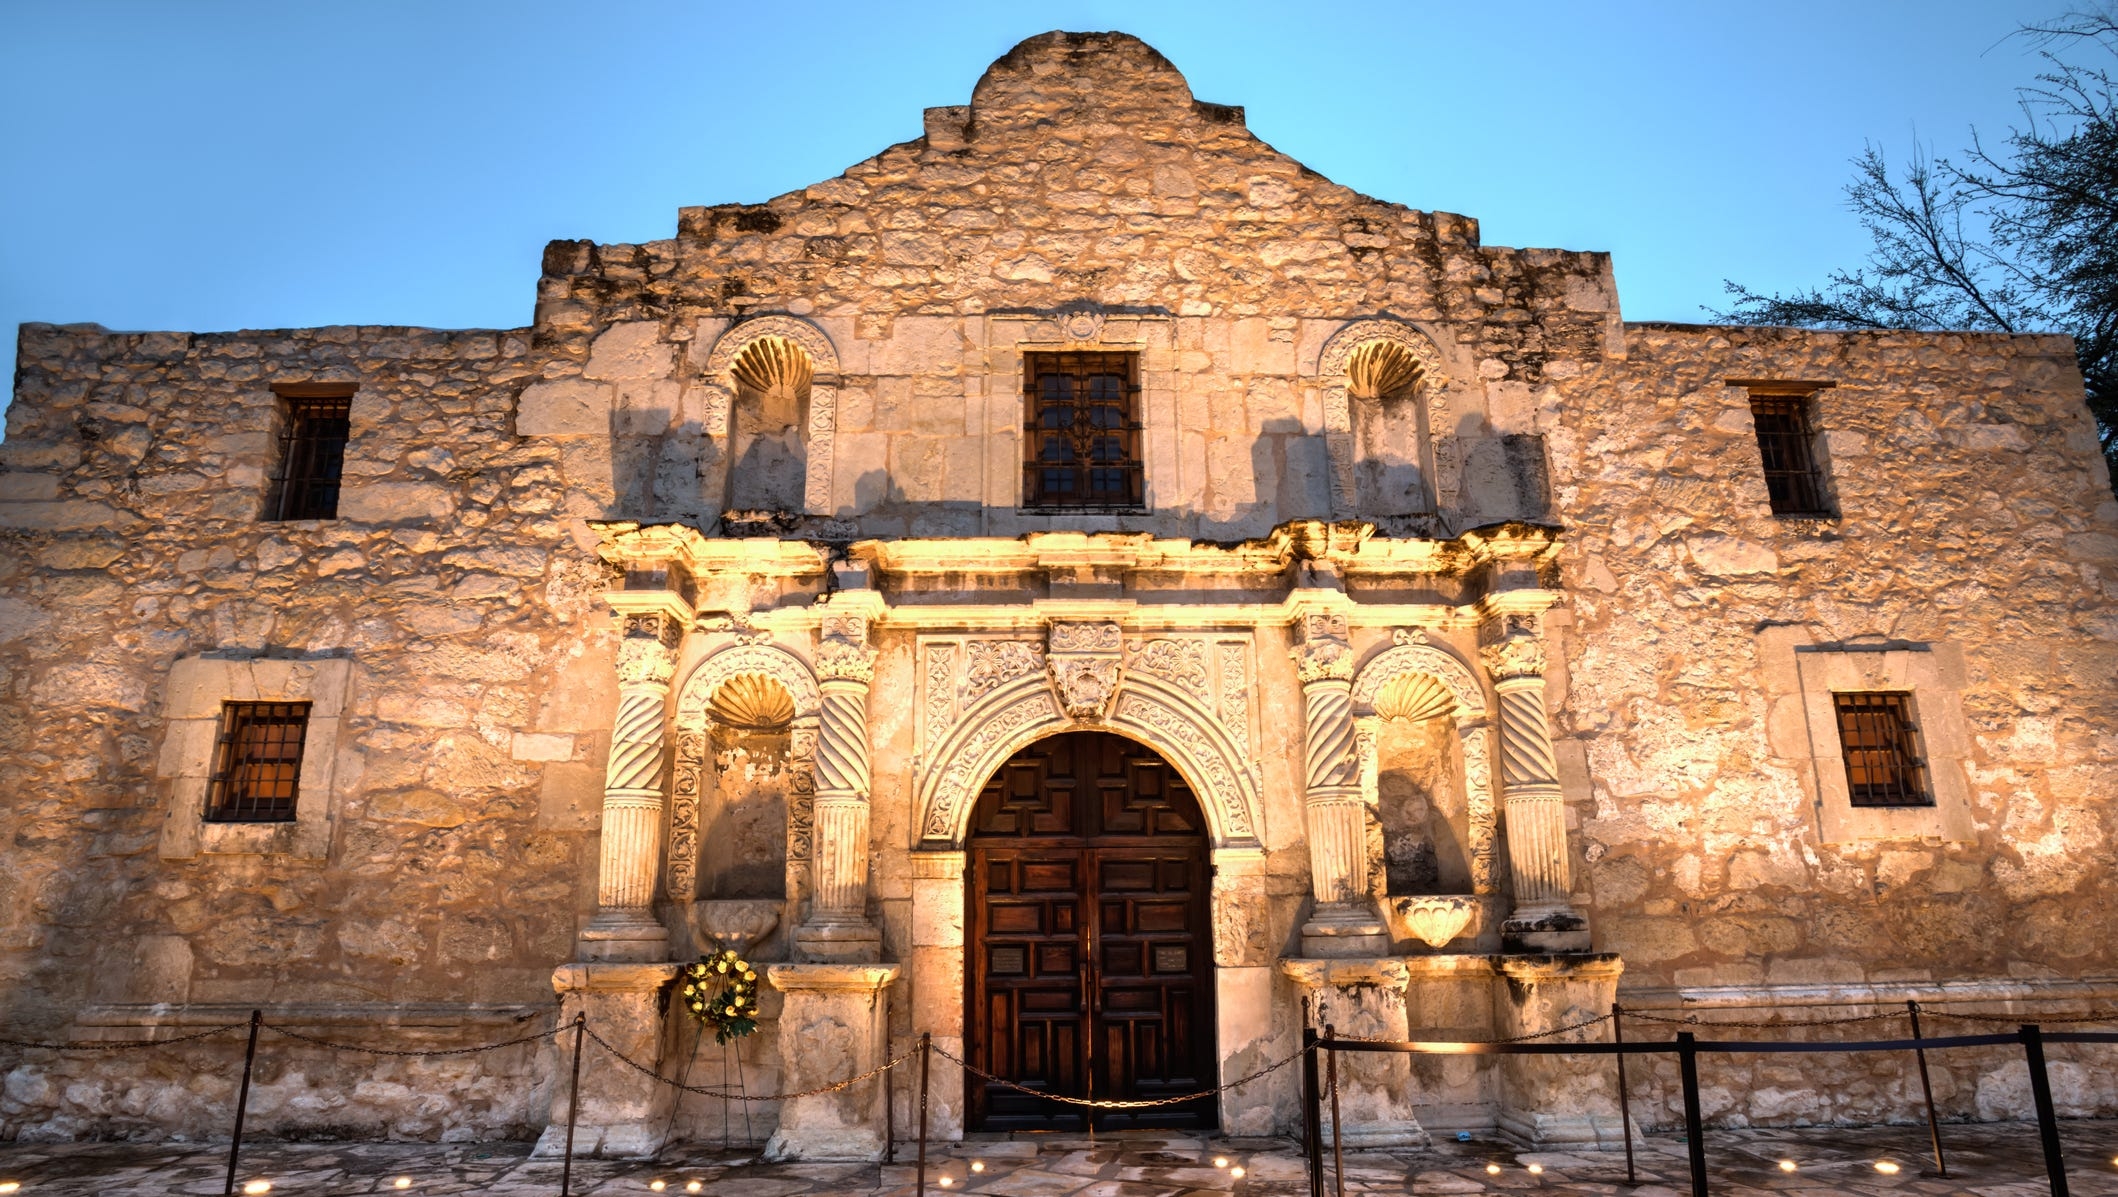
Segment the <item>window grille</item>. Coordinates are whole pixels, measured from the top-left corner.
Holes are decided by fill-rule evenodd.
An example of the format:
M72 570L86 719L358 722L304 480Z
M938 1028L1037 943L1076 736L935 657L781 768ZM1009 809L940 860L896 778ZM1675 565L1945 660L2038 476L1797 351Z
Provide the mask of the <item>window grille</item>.
M1928 806L1933 804L1917 728L1912 718L1911 695L1906 692L1841 692L1833 695L1846 770L1851 805L1858 807Z
M294 820L310 702L225 702L223 706L208 793L208 822L281 822Z
M279 467L268 508L269 520L335 519L345 452L350 432L350 392L325 395L282 394L283 416L278 458Z
M1025 356L1026 415L1024 504L1028 507L1095 510L1134 509L1144 506L1144 474L1141 456L1136 354L1126 353L1034 353Z
M1807 396L1776 396L1752 394L1750 402L1772 512L1777 516L1804 517L1828 517L1831 513L1824 496L1824 487L1808 411L1810 400Z

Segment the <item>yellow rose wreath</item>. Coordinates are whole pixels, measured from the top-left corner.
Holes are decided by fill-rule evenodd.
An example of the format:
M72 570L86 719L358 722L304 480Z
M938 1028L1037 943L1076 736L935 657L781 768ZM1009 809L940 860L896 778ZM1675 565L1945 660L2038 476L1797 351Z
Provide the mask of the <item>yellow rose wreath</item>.
M758 1013L757 972L735 949L727 949L681 967L676 979L679 993L688 1012L702 1024L714 1027L717 1044L755 1033Z

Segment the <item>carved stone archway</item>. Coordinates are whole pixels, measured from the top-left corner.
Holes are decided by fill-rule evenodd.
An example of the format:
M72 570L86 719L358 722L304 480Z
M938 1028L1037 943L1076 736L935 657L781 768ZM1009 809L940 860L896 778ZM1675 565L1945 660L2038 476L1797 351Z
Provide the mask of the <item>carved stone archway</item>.
M1259 794L1240 741L1186 689L1145 672L1128 671L1119 685L1108 717L1100 721L1067 717L1044 669L1012 678L985 693L966 710L934 748L935 766L922 776L917 802L921 843L928 850L962 847L977 795L988 777L1020 749L1039 739L1070 730L1109 730L1153 748L1180 772L1202 802L1215 848L1257 846Z
M1469 666L1448 651L1424 641L1418 633L1401 629L1394 634L1394 646L1370 658L1356 673L1352 689L1356 742L1364 803L1374 812L1378 804L1380 727L1385 717L1377 711L1376 700L1390 684L1406 678L1431 678L1453 698L1453 706L1442 712L1454 721L1457 730L1465 792L1472 889L1479 896L1498 895L1502 889L1497 801L1494 788L1492 727L1484 688Z
M715 440L731 441L731 412L737 388L732 369L741 351L762 338L775 337L797 345L810 359L811 373L808 420L804 435L807 457L803 504L807 514L830 515L837 392L840 368L839 358L829 337L815 325L791 316L767 315L747 319L733 326L716 341L703 370L707 394L706 431Z
M1432 443L1434 466L1434 492L1437 508L1454 507L1460 487L1461 465L1453 436L1447 434L1448 406L1447 390L1451 382L1442 367L1440 351L1431 337L1407 324L1387 319L1370 319L1351 322L1326 341L1319 358L1315 381L1321 386L1326 446L1330 462L1334 517L1347 519L1357 514L1356 453L1348 363L1357 349L1382 340L1400 346L1418 363L1417 392L1425 400L1427 434Z
M675 703L676 757L671 797L665 892L674 903L689 904L697 894L698 826L702 781L709 757L710 710L716 693L731 679L746 676L764 678L784 688L793 705L789 770L788 864L809 860L814 788L814 761L821 704L820 689L810 666L787 650L765 643L738 643L708 654L688 675Z

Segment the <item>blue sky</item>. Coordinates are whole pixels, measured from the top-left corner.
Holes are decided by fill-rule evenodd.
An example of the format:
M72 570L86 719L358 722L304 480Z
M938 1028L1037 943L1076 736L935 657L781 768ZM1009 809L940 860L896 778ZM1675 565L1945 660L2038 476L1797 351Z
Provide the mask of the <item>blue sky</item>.
M1335 180L1388 200L1479 217L1488 244L1613 250L1626 317L1699 321L1729 276L1766 289L1802 286L1861 256L1867 238L1842 206L1849 159L1873 139L1901 158L1918 140L1946 153L2017 118L2014 90L2037 70L2033 49L2007 33L2069 7L2065 0L1774 0L1770 3L1384 3L974 3L426 2L0 1L0 377L12 377L16 323L96 321L114 328L211 330L361 323L512 327L528 322L542 246L555 237L637 242L672 235L679 205L759 200L826 177L920 130L921 107L965 102L983 67L1021 38L1051 28L1127 30L1148 40L1185 72L1200 99L1246 106L1252 131Z

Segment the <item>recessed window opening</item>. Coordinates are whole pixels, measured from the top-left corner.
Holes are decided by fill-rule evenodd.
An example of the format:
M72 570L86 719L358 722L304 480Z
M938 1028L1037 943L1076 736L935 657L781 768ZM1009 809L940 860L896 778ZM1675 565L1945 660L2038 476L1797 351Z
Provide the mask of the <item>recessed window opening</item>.
M267 506L268 520L336 519L345 452L350 433L351 386L323 385L276 388L283 405L276 471Z
M1832 513L1828 504L1811 421L1812 398L1807 395L1752 393L1750 401L1771 511L1778 517L1829 517Z
M303 702L224 702L209 785L206 819L211 822L294 822L305 738L311 703Z
M1024 503L1027 507L1101 510L1141 508L1145 502L1137 376L1137 355L1129 353L1034 353L1026 355L1024 372L1027 416Z
M1909 692L1836 692L1833 697L1846 770L1850 804L1857 807L1932 806L1933 800Z

